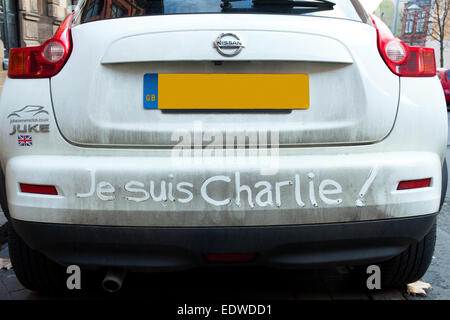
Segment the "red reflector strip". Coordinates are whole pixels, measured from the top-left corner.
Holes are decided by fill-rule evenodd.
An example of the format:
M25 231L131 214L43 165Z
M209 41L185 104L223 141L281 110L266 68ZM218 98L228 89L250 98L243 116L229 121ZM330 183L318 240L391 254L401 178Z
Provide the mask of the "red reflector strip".
M54 195L58 195L57 189L53 186L46 185L42 185L22 184L21 182L20 186L21 192L28 193L39 194Z
M429 187L431 183L431 178L427 178L425 179L415 180L401 181L398 185L397 190L401 190L410 189L420 188Z
M222 262L249 262L255 259L256 255L257 254L251 253L218 253L216 254L205 254L204 256L206 261L211 262L217 262L215 263Z

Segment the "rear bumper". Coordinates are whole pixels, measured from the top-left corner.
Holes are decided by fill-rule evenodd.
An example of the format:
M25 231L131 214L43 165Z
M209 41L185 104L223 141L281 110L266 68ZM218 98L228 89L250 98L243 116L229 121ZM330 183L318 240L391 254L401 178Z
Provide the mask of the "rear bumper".
M378 220L430 214L439 211L442 181L442 164L438 154L427 152L394 152L354 154L316 155L301 155L288 151L292 154L281 154L271 162L266 158L262 163L276 163L277 167L273 174L262 174L260 162L253 163L248 157L237 158L230 163L216 160L212 161L174 163L170 157L118 157L25 156L10 158L6 170L6 179L8 202L11 217L18 220L48 223L97 226L150 227L228 227L301 225ZM19 183L55 186L58 191L56 196L21 192ZM400 181L420 179L431 178L431 186L407 190L396 190Z
M96 268L104 266L124 267L133 270L159 270L182 269L208 265L204 258L205 253L256 253L256 259L248 264L275 267L309 267L331 265L354 265L382 261L401 253L411 244L423 238L435 222L437 213L424 216L372 221L290 226L248 227L178 228L154 227L117 227L50 224L13 220L13 226L29 246L43 253L53 260L65 265L74 264L86 267Z

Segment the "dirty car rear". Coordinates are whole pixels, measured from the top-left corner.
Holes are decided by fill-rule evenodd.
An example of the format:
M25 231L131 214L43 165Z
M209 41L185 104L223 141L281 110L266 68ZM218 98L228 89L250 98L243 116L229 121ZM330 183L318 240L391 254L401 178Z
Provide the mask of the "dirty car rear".
M354 265L390 261L427 241L426 261L433 247L429 244L446 184L442 174L447 136L445 105L430 49L408 47L393 36L379 20L370 17L357 1L247 1L206 1L184 4L177 0L151 1L85 1L62 25L53 39L34 49L15 49L0 103L1 132L0 143L2 171L6 177L7 205L17 237L34 251L61 265L76 264L89 268L116 267L131 269L164 270L233 262L284 267L335 265Z

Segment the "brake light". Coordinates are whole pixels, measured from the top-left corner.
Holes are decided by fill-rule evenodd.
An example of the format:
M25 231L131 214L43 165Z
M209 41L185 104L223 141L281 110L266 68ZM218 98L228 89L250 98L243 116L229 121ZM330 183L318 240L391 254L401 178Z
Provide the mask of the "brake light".
M210 253L204 255L206 261L210 263L230 263L249 262L253 261L256 257L256 253Z
M53 37L40 46L11 49L9 59L8 78L48 78L56 75L62 68L67 61L72 51L72 45L70 29L73 17L73 12L63 21Z
M435 49L422 47L412 47L405 44L399 39L395 37L386 25L378 18L371 15L372 21L376 27L378 38L378 48L381 55L388 66L393 73L400 76L417 77L431 77L436 75L436 68L434 50Z

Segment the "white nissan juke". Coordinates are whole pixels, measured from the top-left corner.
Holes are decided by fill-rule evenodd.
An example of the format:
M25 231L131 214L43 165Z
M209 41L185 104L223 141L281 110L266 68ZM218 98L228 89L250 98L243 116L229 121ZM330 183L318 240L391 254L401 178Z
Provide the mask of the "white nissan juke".
M63 22L53 37L39 47L17 48L10 51L8 75L0 101L1 205L10 222L9 251L17 277L26 288L47 293L65 289L67 265L105 272L104 287L111 292L119 289L126 271L162 271L222 265L254 265L289 268L346 265L362 271L371 264L380 266L382 286L400 286L418 279L427 271L434 250L437 218L448 185L445 158L447 135L446 103L436 72L434 49L405 46L380 20L367 14L357 0L312 1L258 0L136 0L122 1L84 0Z

